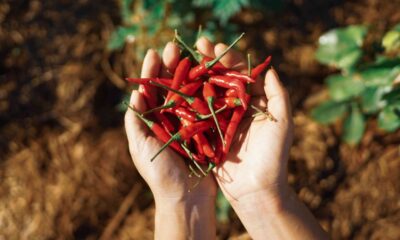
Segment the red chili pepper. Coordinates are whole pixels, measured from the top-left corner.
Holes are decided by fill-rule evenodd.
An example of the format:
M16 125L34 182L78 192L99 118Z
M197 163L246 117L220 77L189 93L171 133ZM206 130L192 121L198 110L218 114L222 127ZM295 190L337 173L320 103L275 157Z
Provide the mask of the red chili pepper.
M209 78L209 82L218 86L226 88L230 88L234 89L237 93L240 100L244 109L246 110L247 108L246 95L246 90L244 85L240 80L236 79L232 79L231 77L225 76L212 76Z
M221 128L221 130L224 134L226 131L228 126L228 122L226 118L222 115L221 114L217 114L216 116L218 121Z
M189 75L189 80L195 80L199 77L207 73L209 69L217 63L233 46L241 39L244 34L243 32L236 40L217 57L211 61L205 62L206 63L201 63L195 67L190 70Z
M199 139L198 140L201 146L202 146L202 151L203 149L204 155L205 155L210 158L213 158L215 155L214 151L211 146L209 142L206 137L205 137L203 133L199 133L195 135L194 138L196 141L195 137Z
M220 98L216 99L215 104L218 108L218 106L222 106L226 105L228 109L229 108L235 108L239 106L242 106L241 102L239 98L231 97L227 97L223 98Z
M235 109L234 110L232 116L227 128L225 135L225 140L226 144L227 145L223 146L223 153L226 154L228 153L238 126L238 125L243 117L246 110L243 109L245 108L239 107Z
M214 102L216 98L216 92L214 88L210 83L206 82L204 84L203 91L203 95L204 99L206 99L208 106L209 110L210 110L212 115L218 132L223 143L225 144L224 141L224 137L222 132L213 107Z
M177 90L180 86L182 82L186 79L190 69L191 63L188 57L186 57L179 62L175 71L174 75L170 88ZM166 97L164 104L168 103L168 102L171 97L173 93L174 92L169 91Z
M142 114L145 114L143 115L150 113L164 109L166 109L179 106L185 100L180 96L182 95L174 94L168 102L167 104L151 109ZM195 82L184 85L179 91L177 91L185 95L191 95L193 94L201 87L202 83L200 82ZM161 87L170 89L170 88L155 82L150 81L151 83L152 84ZM175 92L176 90L171 89Z
M181 107L174 108L174 112L176 115L177 116L183 119L187 120L191 122L199 121L200 120L204 120L208 119L212 117L212 114L205 115L197 114L196 113L189 110L188 108L180 106ZM227 106L223 105L216 111L215 112L216 114L226 109L226 107Z
M251 70L251 78L256 79L266 68L270 63L271 61L271 56L268 56L264 61L264 62L258 65Z
M224 71L229 69L225 67L221 62L217 62L214 66L212 66L208 73L215 74L217 72L219 72ZM208 62L213 60L212 58L205 56L204 56L201 62L201 64L206 64Z
M143 95L147 105L150 109L156 107L157 103L157 89L152 85L141 85L140 90L140 91ZM161 124L168 133L171 133L175 131L175 129L173 125L170 121L166 116L159 113L160 112L155 112L155 116L156 118Z
M256 81L249 76L233 70L224 70L226 71L221 71L219 72L220 74L234 78L236 78L240 80L244 83L255 83Z
M225 96L228 97L237 97L237 94L235 90L233 89L228 89L227 91L226 89Z
M225 137L226 145L223 146L223 153L226 155L228 153L238 126L246 111L243 107L238 107L233 110L233 113L228 125L227 129L225 133ZM250 97L248 94L245 99L247 103L250 99Z
M210 112L206 103L200 99L201 98L191 96L186 94L181 91L175 90L166 86L158 84L159 83L154 83L154 84L163 88L169 91L171 91L175 93L171 98L171 100L173 100L175 96L179 96L179 97L184 99L194 110L201 114L205 115L210 113ZM175 104L175 106L178 106L178 104Z
M151 159L152 162L166 147L167 147L175 141L183 141L189 139L194 135L198 133L200 133L212 127L213 123L209 121L201 121L199 122L195 122L190 125L183 127L168 140L161 148Z
M163 141L165 143L169 141L171 137L160 125L150 120L145 118L140 114L133 108L129 105L128 106L135 114L140 119L146 124L159 140ZM177 152L185 157L188 157L188 155L185 151L180 145L175 142L172 142L170 146Z
M173 79L163 78L125 78L126 81L133 83L145 85L149 85L151 84L150 81L156 82L163 85L170 86L171 86L172 80Z
M223 154L223 147L222 140L218 138L215 146L215 154L214 158L211 159L211 160L215 165L219 165L223 160L222 158Z

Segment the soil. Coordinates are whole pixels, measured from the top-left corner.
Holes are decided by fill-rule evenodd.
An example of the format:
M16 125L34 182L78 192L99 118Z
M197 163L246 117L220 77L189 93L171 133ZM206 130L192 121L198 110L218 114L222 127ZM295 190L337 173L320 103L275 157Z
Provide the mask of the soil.
M0 2L0 187L0 239L153 239L154 204L151 193L131 162L123 126L123 114L116 107L129 88L114 76L124 76L124 51L109 54L104 48L111 33L121 21L117 1L98 2L85 0L69 1L8 0ZM273 61L290 93L294 111L295 137L289 164L289 181L300 197L304 201L333 239L400 239L400 174L400 131L388 135L378 129L374 120L368 121L368 129L359 146L351 147L340 142L340 122L332 126L320 126L309 117L310 108L328 96L323 87L323 79L335 70L320 66L313 57L318 37L327 29L352 24L370 24L377 35L400 21L400 2L396 0L318 1L291 0L283 12L272 12L260 17L249 10L234 19L247 32L247 48L259 58L267 54L273 54ZM223 239L249 239L237 217L231 211L229 223L218 224L218 238Z

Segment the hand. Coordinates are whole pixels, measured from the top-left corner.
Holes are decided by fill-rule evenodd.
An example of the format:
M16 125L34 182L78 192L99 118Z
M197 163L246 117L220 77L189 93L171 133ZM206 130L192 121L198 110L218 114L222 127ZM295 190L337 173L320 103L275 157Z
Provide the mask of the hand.
M253 119L249 116L243 119L240 124L226 160L220 167L215 170L214 174L221 189L253 239L263 239L267 237L273 239L327 239L326 233L321 228L316 220L287 184L287 164L289 151L293 135L293 125L288 94L280 82L275 70L271 69L267 73L264 80L258 79L256 84L252 85L252 103L259 108L266 108L276 121L272 121L265 117L260 116ZM237 52L231 50L221 59L221 63L227 67L241 71L246 71L246 65L242 56ZM200 52L210 57L218 56L227 46L219 43L215 46L205 38L200 38L197 45Z
M201 180L200 184L191 189L197 181L196 177L189 178L189 171L183 159L171 149L167 148L152 162L150 160L161 147L163 143L155 137L151 132L132 111L128 109L125 116L125 126L129 144L129 148L134 164L141 175L149 186L154 195L156 203L156 235L168 236L174 239L185 238L191 235L203 236L206 238L215 235L214 207L216 194L216 184L211 174ZM179 60L179 49L174 43L168 43L164 50L162 62L155 50L150 49L147 53L143 63L141 77L165 77L166 72L173 72ZM131 96L130 105L140 112L144 112L147 108L139 87L139 91L133 91Z
M264 81L259 78L252 88L252 104L264 109L267 107L268 111L277 121L272 121L266 117L261 116L254 119L250 116L246 116L240 124L226 160L222 166L216 169L215 174L218 183L228 200L232 203L244 196L262 191L270 193L273 197L283 188L287 188L287 166L288 154L292 139L292 131L293 127L289 100L288 95L279 80L276 72L271 69L266 75ZM220 60L225 66L239 71L243 71L247 72L247 63L239 53L231 50ZM210 57L218 56L226 47L223 43L215 46L205 38L201 38L197 44L199 51Z

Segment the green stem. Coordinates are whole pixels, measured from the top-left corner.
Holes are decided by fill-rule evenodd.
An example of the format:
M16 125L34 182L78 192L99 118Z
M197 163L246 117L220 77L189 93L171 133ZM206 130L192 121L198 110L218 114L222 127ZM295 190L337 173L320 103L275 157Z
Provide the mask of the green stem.
M184 49L188 51L197 62L200 63L202 59L201 59L200 55L196 53L196 52L185 43L178 33L176 29L175 30L175 38L178 42L180 44L184 47Z
M248 76L251 76L251 58L250 54L247 54L247 58L248 68Z
M193 104L194 99L193 97L183 93L177 90L164 85L158 83L151 80L150 79L150 83L156 86L160 87L177 94L182 97L186 101L191 104L192 102Z
M207 100L208 106L210 110L212 115L217 128L217 130L224 146L226 145L226 143L223 136L221 129L214 110L212 105L213 103L213 97L208 97Z
M212 168L213 170L216 166L214 163L210 162L207 170L206 171L207 175L208 174L212 171Z
M132 110L139 119L140 119L151 129L154 123L154 122L145 118L131 106L126 102L124 100L124 104L127 105L128 108Z
M205 64L205 66L208 70L210 68L218 62L232 47L243 37L244 33L242 33L239 37L234 40L219 56L214 59L210 61Z
M198 30L195 43L193 44L193 48L197 48L196 44L198 40L201 36L202 32L202 26L200 23Z
M177 133L173 135L160 149L151 159L150 161L152 162L161 152L169 146L172 142L180 139L180 135L181 134Z
M213 117L212 112L211 114L203 115L199 114L198 116L200 120L205 120L210 118ZM227 105L225 105L214 112L216 113L214 114L217 114L223 111L227 108Z
M144 111L143 115L151 114L150 113L164 109L175 107L173 106L175 105L173 101L171 101L169 102L165 105L164 105L157 107L156 107L145 112Z

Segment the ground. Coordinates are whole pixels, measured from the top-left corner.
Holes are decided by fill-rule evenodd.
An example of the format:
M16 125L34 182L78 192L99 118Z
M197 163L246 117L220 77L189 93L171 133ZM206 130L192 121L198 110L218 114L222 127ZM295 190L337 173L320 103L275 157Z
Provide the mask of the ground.
M123 127L123 114L115 107L128 88L113 79L112 73L122 74L123 52L111 54L104 49L112 30L120 23L117 1L98 2L85 0L67 1L6 0L0 3L0 153L0 239L132 239L151 239L153 235L154 204L148 188L135 169L130 159ZM400 239L400 201L400 131L389 135L377 129L375 120L368 121L368 130L359 146L351 147L340 142L340 122L332 126L320 126L309 117L310 108L327 96L323 88L323 78L333 71L316 63L313 56L319 35L330 28L352 24L371 24L377 34L400 21L399 0L319 1L292 0L282 13L271 13L260 18L248 11L235 18L247 33L245 49L254 46L252 50L259 59L266 54L273 54L273 63L289 90L293 106L296 131L289 162L290 182L300 197L312 211L333 239ZM232 211L230 223L219 223L218 234L220 239L248 239L244 229ZM135 71L141 67L133 65Z

